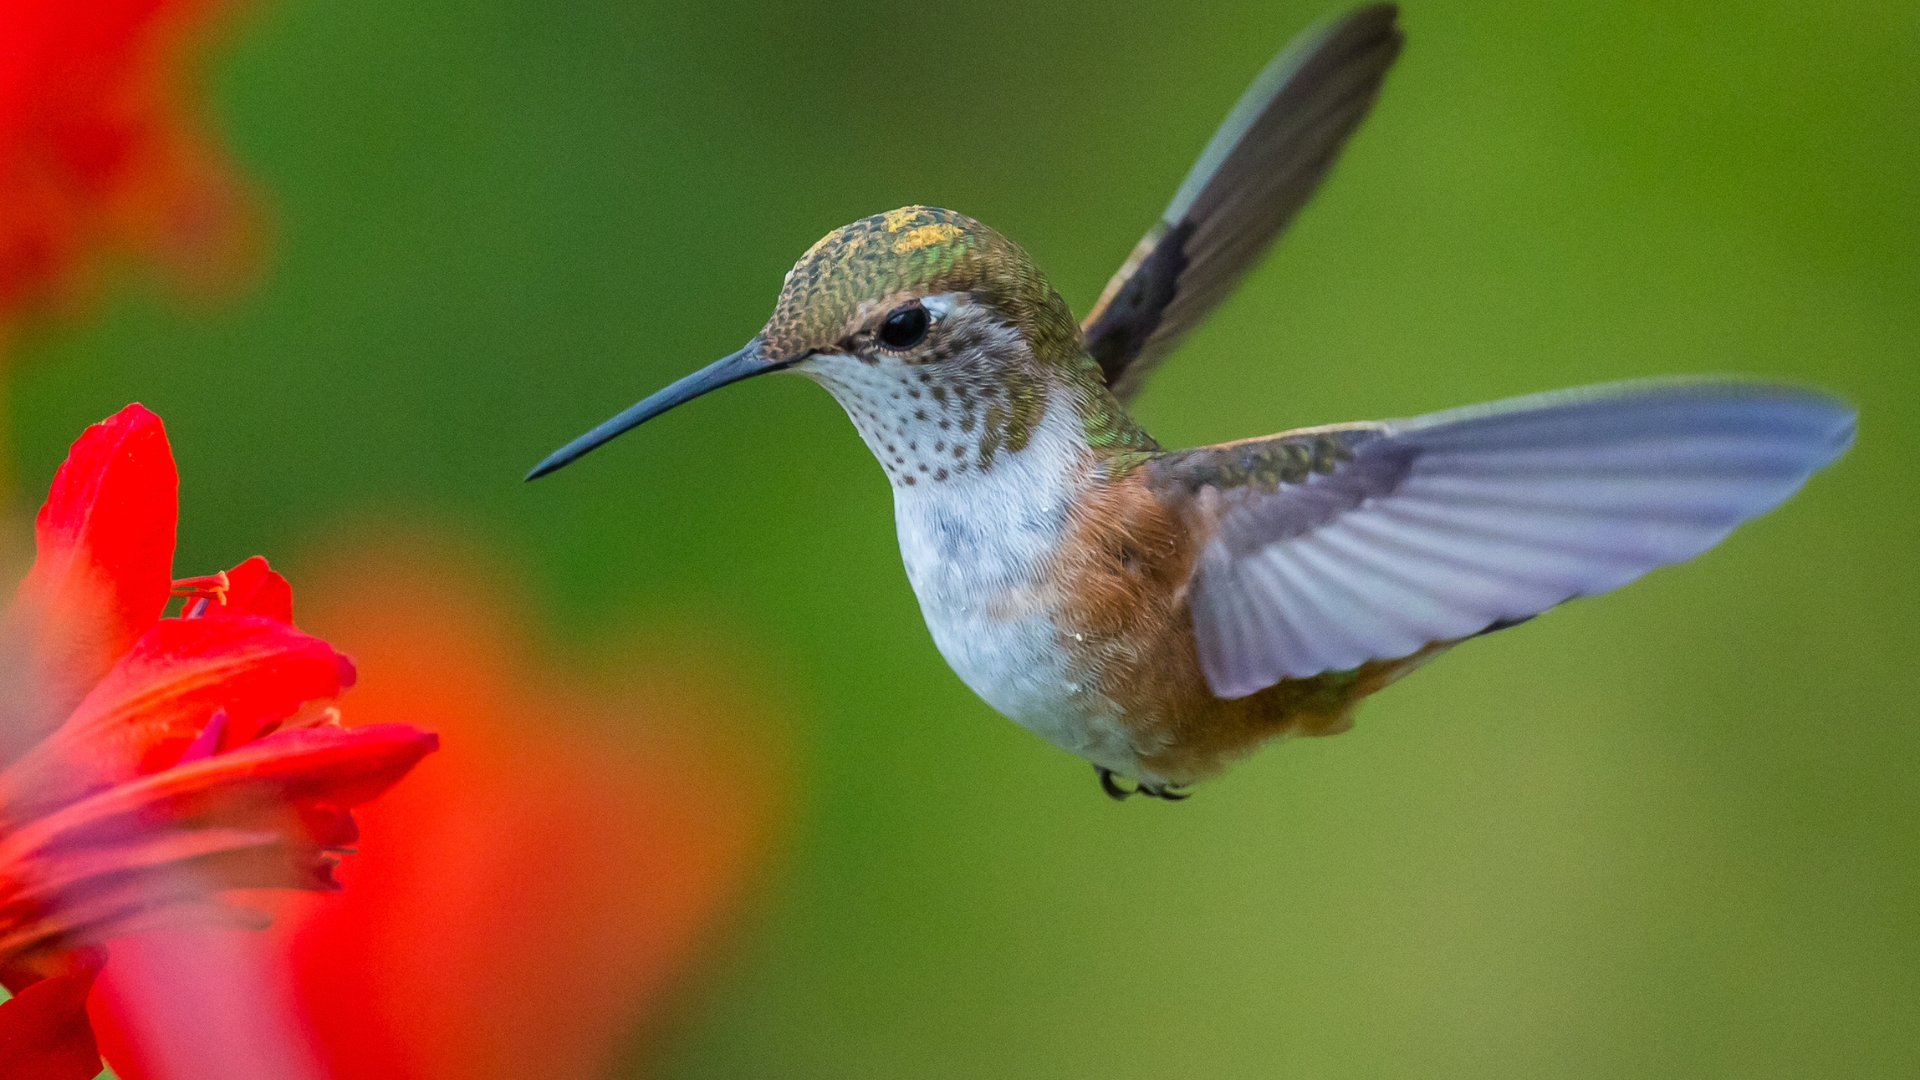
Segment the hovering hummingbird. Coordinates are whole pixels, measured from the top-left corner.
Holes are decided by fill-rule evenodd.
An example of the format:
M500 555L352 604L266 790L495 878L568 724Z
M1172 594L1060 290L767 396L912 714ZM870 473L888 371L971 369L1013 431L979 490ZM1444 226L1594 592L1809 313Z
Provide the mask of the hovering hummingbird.
M1402 42L1393 5L1364 6L1302 35L1260 73L1086 318L1078 322L1023 249L984 224L952 210L913 205L851 223L819 240L788 273L769 322L745 347L643 400L545 459L527 479L547 474L635 426L709 391L764 372L795 370L824 386L843 407L890 479L904 564L937 647L966 684L1007 717L1092 763L1107 794L1173 798L1270 737L1345 731L1358 701L1463 640L1515 625L1571 598L1601 593L1710 548L1739 523L1777 505L1851 444L1854 412L1835 398L1789 386L1737 380L1651 380L1541 394L1401 420L1329 425L1187 450L1164 450L1124 409L1151 370L1236 284L1306 201L1374 100Z

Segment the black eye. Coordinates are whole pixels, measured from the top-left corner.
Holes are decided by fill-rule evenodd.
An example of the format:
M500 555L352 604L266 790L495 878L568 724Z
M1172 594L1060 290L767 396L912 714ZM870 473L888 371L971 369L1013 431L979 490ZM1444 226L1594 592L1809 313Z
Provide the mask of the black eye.
M879 338L886 347L896 350L904 350L912 348L924 339L928 330L930 321L926 309L916 302L904 306L890 313L880 328Z

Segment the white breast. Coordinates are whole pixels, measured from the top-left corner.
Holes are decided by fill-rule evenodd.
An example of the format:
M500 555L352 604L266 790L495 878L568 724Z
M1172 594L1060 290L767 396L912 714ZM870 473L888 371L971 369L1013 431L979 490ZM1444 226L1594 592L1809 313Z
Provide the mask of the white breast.
M1056 403L1037 426L1027 447L1016 453L1002 453L991 468L942 483L895 487L896 518L904 564L937 647L963 681L998 711L1057 745L1114 769L1132 767L1131 743L1113 721L1111 704L1075 682L1047 597L1043 574L1068 525L1071 502L1086 481L1083 442L1077 418L1064 403Z
M997 444L990 457L983 446L989 387L933 379L937 372L882 355L864 358L828 353L810 359L798 367L833 393L891 479L904 565L935 643L960 678L995 709L1057 745L1119 772L1135 773L1137 764L1112 701L1078 682L1055 619L1046 580L1050 561L1070 523L1070 507L1090 480L1083 425L1064 394L1056 394L1020 450ZM1018 332L1007 326L1002 350L1018 349ZM952 297L928 297L929 310L954 301Z

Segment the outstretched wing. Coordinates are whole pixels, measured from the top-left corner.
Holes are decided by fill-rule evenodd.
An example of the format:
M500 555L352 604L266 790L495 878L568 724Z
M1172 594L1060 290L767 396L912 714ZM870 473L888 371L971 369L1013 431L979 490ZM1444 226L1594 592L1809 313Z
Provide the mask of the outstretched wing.
M1393 4L1362 7L1300 35L1267 65L1231 111L1185 179L1163 215L1115 275L1082 325L1088 348L1101 365L1110 389L1124 401L1137 391L1152 368L1231 291L1314 192L1343 144L1367 113L1402 45Z
M1525 397L1407 420L1322 428L1174 453L1150 463L1149 483L1178 506L1201 539L1188 590L1201 665L1214 694L1241 697L1280 681L1410 655L1429 643L1456 639L1540 612L1568 599L1611 590L1660 565L1686 560L1716 543L1739 523L1774 507L1848 447L1854 434L1854 411L1831 397L1795 388L1752 382L1675 380L1617 384Z

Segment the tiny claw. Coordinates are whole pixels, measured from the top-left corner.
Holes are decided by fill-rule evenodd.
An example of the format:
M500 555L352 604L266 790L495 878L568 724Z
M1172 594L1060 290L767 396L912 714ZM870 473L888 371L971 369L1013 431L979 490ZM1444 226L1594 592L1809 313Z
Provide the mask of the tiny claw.
M1116 801L1124 801L1137 792L1122 787L1116 780L1114 772L1106 767L1095 765L1102 789L1107 796Z

